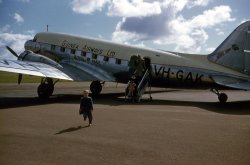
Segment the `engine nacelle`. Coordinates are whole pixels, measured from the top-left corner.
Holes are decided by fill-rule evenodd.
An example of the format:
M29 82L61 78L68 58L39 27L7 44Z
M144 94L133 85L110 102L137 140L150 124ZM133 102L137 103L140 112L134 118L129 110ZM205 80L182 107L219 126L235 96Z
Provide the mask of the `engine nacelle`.
M25 61L38 62L47 64L51 66L53 66L58 68L62 68L62 66L56 62L49 58L45 56L44 56L34 53L33 52L29 50L26 50L20 54L18 58L18 60Z

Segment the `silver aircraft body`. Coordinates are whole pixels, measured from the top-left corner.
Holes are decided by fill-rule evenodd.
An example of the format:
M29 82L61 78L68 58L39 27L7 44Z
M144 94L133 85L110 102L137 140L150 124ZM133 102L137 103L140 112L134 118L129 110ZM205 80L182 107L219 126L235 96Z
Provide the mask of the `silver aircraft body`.
M19 73L18 83L20 83L22 78L22 74L33 75L43 77L42 81L38 88L38 95L41 97L49 97L53 92L55 81L52 79L61 79L75 81L92 81L90 88L93 94L99 94L102 89L102 82L109 81L127 83L133 75L131 72L131 64L139 55L144 58L149 79L145 82L143 86L147 85L170 88L180 88L209 89L218 95L220 102L227 102L227 94L218 92L221 89L230 88L244 90L250 90L250 20L238 26L211 54L207 55L188 54L144 48L120 44L102 40L57 33L45 32L37 33L32 40L25 42L25 51L18 56L12 49L7 46L8 50L17 57L17 60L4 59L0 59L0 71ZM145 74L139 81L144 78Z

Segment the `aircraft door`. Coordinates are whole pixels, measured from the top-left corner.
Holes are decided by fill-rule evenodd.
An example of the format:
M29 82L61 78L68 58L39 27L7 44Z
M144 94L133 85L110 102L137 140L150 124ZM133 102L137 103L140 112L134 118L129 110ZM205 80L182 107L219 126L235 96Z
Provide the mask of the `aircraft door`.
M131 56L131 57L128 64L129 68L129 77L133 76L134 73L136 69L136 65L137 59L138 57L135 55Z
M151 67L151 59L148 57L144 57L145 65L146 69L150 69Z
M148 68L149 72L150 77L151 75L152 70L151 63L151 59L148 57L144 57L143 60L144 58L145 66L145 70L147 70Z

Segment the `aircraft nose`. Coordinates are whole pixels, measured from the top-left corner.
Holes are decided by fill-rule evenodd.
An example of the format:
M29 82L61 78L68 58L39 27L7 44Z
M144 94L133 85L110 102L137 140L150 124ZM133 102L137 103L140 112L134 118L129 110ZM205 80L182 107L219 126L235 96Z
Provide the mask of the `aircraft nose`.
M41 47L40 49L40 44L36 42L33 41L33 40L29 40L25 42L24 46L25 50L29 50L35 52L36 52L40 51Z
M32 40L29 40L25 42L24 46L25 50L30 50L32 48L33 44Z

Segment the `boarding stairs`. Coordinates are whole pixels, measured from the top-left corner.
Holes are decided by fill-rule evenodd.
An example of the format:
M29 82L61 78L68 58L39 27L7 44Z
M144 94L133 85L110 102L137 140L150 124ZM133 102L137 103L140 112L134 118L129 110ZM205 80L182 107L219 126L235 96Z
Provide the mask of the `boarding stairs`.
M140 102L141 99L143 94L144 94L147 87L149 87L149 90L150 100L152 100L150 89L151 89L150 84L150 76L149 69L147 69L144 73L143 77L139 80L138 81L136 87L135 93L134 94L134 98L132 98L131 97L126 94L128 94L127 89L126 87L125 95L125 99L127 99L131 98L131 99L137 101L135 102Z
M149 69L147 69L144 74L142 78L139 83L138 82L136 93L137 91L136 97L137 95L137 100L139 103L141 99L143 94L144 94L147 87L150 87L150 76ZM152 99L151 95L150 94L150 99Z

